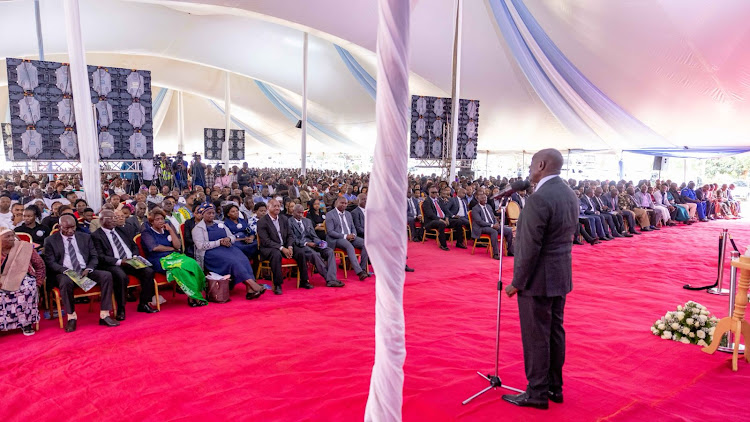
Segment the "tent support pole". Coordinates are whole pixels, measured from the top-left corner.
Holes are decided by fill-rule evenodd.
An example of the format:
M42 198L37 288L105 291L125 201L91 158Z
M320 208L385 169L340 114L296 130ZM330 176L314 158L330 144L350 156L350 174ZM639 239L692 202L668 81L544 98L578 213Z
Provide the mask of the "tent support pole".
M184 147L184 110L183 95L183 91L178 91L177 117L177 126L178 140L178 151L183 151Z
M687 164L688 166L687 158L684 158L683 164L684 164L683 178L683 182L687 183Z
M449 186L455 181L456 173L457 139L458 133L458 117L460 110L460 82L461 60L462 18L462 8L463 0L455 0L455 13L454 28L453 49L452 92L452 107L451 130Z
M225 169L229 172L229 144L231 125L231 97L230 74L227 70L225 74L225 138L222 144L221 159Z
M36 32L38 44L39 60L43 61L45 60L44 56L44 52L43 37L42 32L40 7L39 0L34 0L35 16L36 28Z
M301 143L301 175L306 176L306 152L307 130L307 99L308 91L307 87L308 61L308 33L304 32L303 51L303 77L302 110Z

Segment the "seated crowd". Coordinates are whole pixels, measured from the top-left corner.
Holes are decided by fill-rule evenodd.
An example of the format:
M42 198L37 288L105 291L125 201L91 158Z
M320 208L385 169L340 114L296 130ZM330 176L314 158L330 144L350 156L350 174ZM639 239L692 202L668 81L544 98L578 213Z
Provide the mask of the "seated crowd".
M259 299L268 288L255 280L266 268L275 294L281 295L285 269L296 271L300 288L313 289L312 279L318 274L329 288L345 286L337 277L339 265L352 269L361 282L371 276L364 239L369 174L314 170L301 177L295 169L250 169L247 164L213 175L210 168L198 161L188 174L199 176L148 182L126 174L103 180L99 215L95 214L77 176L60 175L55 181L17 172L6 174L0 180L0 236L2 271L0 286L0 331L19 329L31 336L39 319L39 297L57 287L66 319L65 332L77 329L78 280L86 276L95 282L100 296L100 326L115 327L126 319L125 304L137 300L137 312L156 313L163 298L156 293L159 280L174 282L191 306L205 306L208 302L206 275L211 273L230 278L230 287L243 283L247 300ZM674 182L577 181L567 181L580 199L579 231L574 243L608 241L682 223L686 225L717 218L739 218L740 203L732 197L733 186L706 185L696 189L694 182L680 185ZM470 240L475 248L482 240L493 258L500 259L503 249L513 257L514 222L523 217L523 208L534 187L507 196L499 194L516 179L497 178L459 179L450 184L439 178L410 175L407 193L407 232L416 243L433 236L440 249L448 251L448 240L455 241L455 248L466 249ZM141 293L136 297L129 288L136 285Z

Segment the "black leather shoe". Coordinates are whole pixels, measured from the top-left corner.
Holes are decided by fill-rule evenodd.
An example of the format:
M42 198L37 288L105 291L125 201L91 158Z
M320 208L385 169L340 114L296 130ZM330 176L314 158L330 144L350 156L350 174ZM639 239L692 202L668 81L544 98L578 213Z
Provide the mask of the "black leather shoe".
M573 244L578 245L583 245L584 243L579 240L574 240Z
M333 281L328 281L326 284L327 287L344 287L345 285L344 283L338 280L331 280Z
M366 279L369 275L368 272L364 271L363 271L358 274L360 282Z
M280 285L276 286L274 286L273 291L274 294L277 295L281 295L283 293Z
M307 289L313 289L314 287L313 285L308 282L309 283L300 284L300 288Z
M632 235L640 235L642 234L634 230L630 232L628 232Z
M493 255L493 259L498 260L500 260L500 256L498 255Z
M604 236L606 237L600 237L599 240L608 241L612 240L614 239Z
M450 249L446 246L440 246L440 249L445 251L449 251Z
M76 330L77 324L77 320L75 319L69 319L65 327L65 332L68 333L73 332Z
M648 227L643 227L642 229L641 227L641 232L648 232L653 231Z
M656 230L657 231L661 229L655 226L650 226L651 231L652 230Z
M103 326L114 327L118 326L121 324L120 323L114 320L109 316L106 316L108 317L99 320L99 325Z
M124 310L119 310L116 315L115 319L118 321L123 321L126 319L125 312Z
M548 400L544 399L534 399L529 397L527 393L524 393L516 395L503 395L502 398L504 400L515 405L523 407L531 407L544 410L548 409Z
M558 404L563 403L563 396L562 392L555 393L549 390L548 395L549 400L553 402Z
M415 270L407 265L405 265L405 272L414 272Z
M139 304L137 308L137 312L148 313L154 313L159 312L158 310L153 308L148 304Z
M623 232L621 236L624 237L633 237L633 235L627 232Z
M466 249L468 248L464 245L466 244L458 244L457 243L456 248L462 249Z

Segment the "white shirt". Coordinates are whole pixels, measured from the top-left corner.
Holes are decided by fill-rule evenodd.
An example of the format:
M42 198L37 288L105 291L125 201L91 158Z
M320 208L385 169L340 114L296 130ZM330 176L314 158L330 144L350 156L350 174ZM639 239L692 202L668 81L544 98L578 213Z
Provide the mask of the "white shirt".
M105 233L116 258L118 258L116 265L119 266L123 258L128 259L132 259L133 255L127 245L115 230L107 229L101 226L101 228ZM116 236L122 245L125 251L126 255L125 257L119 256L119 252L117 247L115 243L112 238L112 235Z
M3 225L10 228L12 225L13 216L11 211L10 210L6 213L0 213L0 225Z
M73 239L72 244L76 255L79 261L81 269L86 269L86 262L83 257L78 246L74 236L65 236L61 234L63 240L64 252L63 266L68 269L74 269L72 262L68 253L68 248L69 240Z
M342 228L344 228L344 235L352 234L351 233L348 224L346 220L345 215L344 213L337 210L337 213L342 224Z
M269 215L271 219L278 234L281 245L282 243L282 249L283 247L284 242L280 228L279 218L278 216L275 218Z
M550 175L541 179L537 185L535 189L535 192L539 190L542 186L543 184L552 179L556 177L559 177L559 175Z

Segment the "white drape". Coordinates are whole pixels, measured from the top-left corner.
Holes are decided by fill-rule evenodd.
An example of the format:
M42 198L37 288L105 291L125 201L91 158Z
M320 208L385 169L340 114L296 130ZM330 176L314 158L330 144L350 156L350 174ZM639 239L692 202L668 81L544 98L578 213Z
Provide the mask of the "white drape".
M303 42L304 45L303 50L303 81L302 102L301 123L302 121L301 134L301 174L306 176L307 125L307 113L308 79L308 56L309 50L308 39L309 37L307 32L305 32Z
M82 173L82 181L87 200L91 208L98 213L101 206L101 190L98 141L95 127L85 55L81 32L81 26L78 0L64 0L64 9L66 32L66 38L70 63L71 86L73 91L78 143Z
M377 141L375 146L374 163L369 186L366 225L366 246L377 276L376 285L375 361L372 372L369 395L364 420L369 421L400 421L403 398L403 366L406 354L405 349L403 301L404 268L406 256L406 196L407 180L408 76L408 57L410 10L410 2L401 0L379 0L377 54L377 70L378 90L376 98L376 113Z
M230 78L230 74L227 70L225 74L225 138L222 144L221 159L224 168L229 172L229 144L231 125L231 101Z
M166 117L172 101L174 90L168 89L164 96L162 103L157 112L153 116L153 127L154 139L156 140L160 130L163 124ZM167 89L166 87L161 89Z
M185 124L184 119L184 110L183 91L179 91L177 101L177 129L178 147L178 151L184 151L184 128Z

